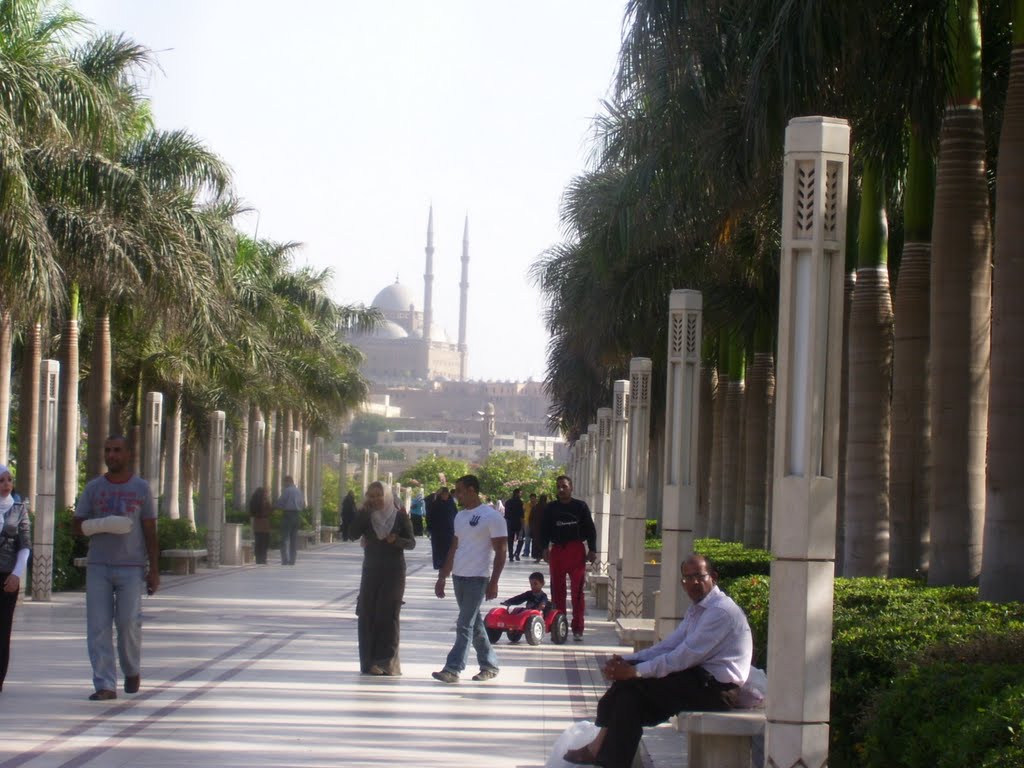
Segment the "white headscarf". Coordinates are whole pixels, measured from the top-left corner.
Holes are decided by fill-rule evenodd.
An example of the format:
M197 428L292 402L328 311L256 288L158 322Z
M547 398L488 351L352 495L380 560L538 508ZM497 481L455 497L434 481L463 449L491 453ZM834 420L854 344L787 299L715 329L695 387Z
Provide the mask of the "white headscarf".
M14 495L9 493L8 495L0 497L0 520L14 506ZM11 474L7 466L3 464L0 464L0 475L7 474Z
M395 503L395 497L391 485L381 480L381 485L383 489L383 504L381 509L371 509L371 524L379 539L384 540L391 533L398 511L398 507Z

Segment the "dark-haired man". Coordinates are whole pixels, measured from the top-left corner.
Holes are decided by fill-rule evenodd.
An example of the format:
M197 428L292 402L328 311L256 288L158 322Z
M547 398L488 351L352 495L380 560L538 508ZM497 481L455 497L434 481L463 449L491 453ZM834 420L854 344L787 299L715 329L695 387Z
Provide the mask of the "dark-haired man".
M734 707L736 693L749 674L753 648L750 628L742 610L717 587L717 573L705 557L693 554L681 566L682 584L692 603L679 626L672 634L654 646L625 656L613 655L603 669L605 677L614 682L599 701L595 721L602 729L591 743L567 752L563 759L575 764L622 768L630 767L641 738L643 727L659 724L679 711L722 711Z
M587 563L596 560L596 530L590 509L584 501L572 497L573 485L569 477L562 475L556 479L557 494L556 499L546 506L540 528L540 541L535 543L535 552L539 550L550 565L550 584L552 600L559 611L566 612L566 576L570 582L572 611L571 629L575 641L583 640L585 607L584 584Z
M456 481L455 495L462 508L455 517L453 540L445 562L440 571L435 587L437 598L445 597L445 584L449 574L453 575L453 587L459 611L456 627L456 639L442 670L432 673L433 678L446 683L458 682L460 673L465 669L470 643L474 646L481 671L473 677L474 682L490 680L498 674L498 660L489 640L480 611L482 603L497 597L499 578L504 566L507 548L507 532L504 518L492 507L482 502L479 496L479 479L473 475L465 475Z

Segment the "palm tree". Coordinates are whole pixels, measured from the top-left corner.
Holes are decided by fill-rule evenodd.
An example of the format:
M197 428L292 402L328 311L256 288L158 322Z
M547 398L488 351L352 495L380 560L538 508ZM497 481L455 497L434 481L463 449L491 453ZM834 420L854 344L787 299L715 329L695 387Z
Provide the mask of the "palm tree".
M1024 242L1017 227L1024 180L1024 19L1024 2L1013 3L1013 52L999 147L999 164L996 192L995 265L996 272L993 295L992 366L989 424L989 447L984 539L984 556L979 595L984 599L999 602L1024 600L1024 575L1020 554L1024 545L1024 516L1021 512L1020 499L1024 498L1021 437L1024 432L1024 403L1024 369L1019 352L1024 331L1024 306L1019 297L1024 281Z
M931 338L942 341L931 346L929 383L932 435L931 559L928 580L935 585L965 585L976 581L980 573L985 494L991 310L991 242L984 125L981 104L981 33L977 0L952 0L949 5L950 48L955 52L953 89L944 114L938 159L932 243L930 325Z
M890 408L889 389L891 380L893 315L889 290L887 263L888 227L883 176L876 161L868 161L865 165L861 187L858 267L850 318L849 339L849 411L852 415L847 434L847 459L844 576L883 576L887 574L889 555L889 460Z

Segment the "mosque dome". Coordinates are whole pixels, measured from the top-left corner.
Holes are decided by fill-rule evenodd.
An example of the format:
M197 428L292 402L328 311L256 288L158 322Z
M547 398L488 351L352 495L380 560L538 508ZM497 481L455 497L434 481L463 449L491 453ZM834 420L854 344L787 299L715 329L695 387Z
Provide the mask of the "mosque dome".
M394 283L387 286L377 293L372 302L373 307L386 312L408 312L411 305L416 305L415 297L409 289L399 283L397 279Z
M444 328L435 322L431 322L431 341L436 342L451 343L451 340ZM416 329L409 334L410 338L421 339L424 337L421 329Z
M369 334L372 338L392 340L396 340L408 338L408 333L398 324L390 320L384 319L381 324L377 327Z

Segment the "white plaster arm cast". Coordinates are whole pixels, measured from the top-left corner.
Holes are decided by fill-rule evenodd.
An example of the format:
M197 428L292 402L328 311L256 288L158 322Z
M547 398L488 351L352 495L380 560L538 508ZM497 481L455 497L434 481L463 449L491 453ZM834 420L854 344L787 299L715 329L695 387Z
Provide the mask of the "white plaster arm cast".
M111 515L103 517L84 520L82 523L82 531L86 536L90 536L100 533L106 533L122 535L129 533L132 530L133 522L132 518L118 515Z

